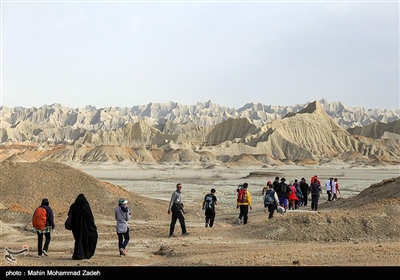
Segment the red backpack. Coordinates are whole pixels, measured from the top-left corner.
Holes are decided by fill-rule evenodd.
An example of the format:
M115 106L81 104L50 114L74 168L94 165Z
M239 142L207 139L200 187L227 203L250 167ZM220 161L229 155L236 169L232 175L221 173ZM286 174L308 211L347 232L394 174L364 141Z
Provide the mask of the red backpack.
M38 206L35 211L32 219L32 223L33 227L39 230L44 230L47 218L47 211L44 207Z
M248 202L247 190L243 188L241 188L238 192L237 202L241 203L245 203Z

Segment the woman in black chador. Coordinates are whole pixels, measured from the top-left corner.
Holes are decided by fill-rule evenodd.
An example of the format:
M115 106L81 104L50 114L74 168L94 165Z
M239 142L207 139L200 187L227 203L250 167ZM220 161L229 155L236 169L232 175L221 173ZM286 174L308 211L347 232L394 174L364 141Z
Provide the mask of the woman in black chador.
M71 218L72 230L75 241L73 254L72 258L76 260L86 259L90 259L94 255L97 243L98 236L97 232L97 228L94 222L94 218L89 204L84 195L83 194L79 194L74 203L69 208L68 216L72 215Z

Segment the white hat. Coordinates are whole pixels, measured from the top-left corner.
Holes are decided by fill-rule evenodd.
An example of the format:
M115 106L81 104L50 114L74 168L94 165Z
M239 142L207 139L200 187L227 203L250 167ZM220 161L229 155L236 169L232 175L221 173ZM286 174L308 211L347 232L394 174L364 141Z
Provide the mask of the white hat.
M128 201L122 198L120 199L119 199L118 203L120 204L124 204L128 203Z

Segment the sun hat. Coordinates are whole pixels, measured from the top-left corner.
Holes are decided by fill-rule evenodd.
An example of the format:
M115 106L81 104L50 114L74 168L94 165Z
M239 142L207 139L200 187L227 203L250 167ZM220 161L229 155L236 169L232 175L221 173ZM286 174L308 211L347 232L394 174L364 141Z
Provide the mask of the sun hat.
M128 201L122 198L120 199L119 199L118 203L120 204L124 204L128 203Z

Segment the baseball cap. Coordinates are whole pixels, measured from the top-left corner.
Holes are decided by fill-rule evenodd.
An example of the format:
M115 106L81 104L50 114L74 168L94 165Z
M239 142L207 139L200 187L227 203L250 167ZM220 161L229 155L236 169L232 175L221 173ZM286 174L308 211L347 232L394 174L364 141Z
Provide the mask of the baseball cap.
M119 199L118 203L120 204L124 204L128 203L128 201L122 198L120 199Z

